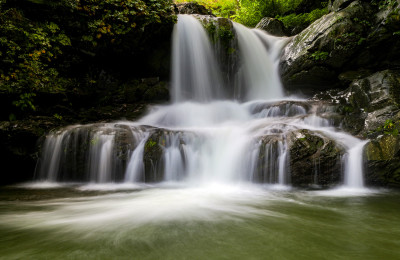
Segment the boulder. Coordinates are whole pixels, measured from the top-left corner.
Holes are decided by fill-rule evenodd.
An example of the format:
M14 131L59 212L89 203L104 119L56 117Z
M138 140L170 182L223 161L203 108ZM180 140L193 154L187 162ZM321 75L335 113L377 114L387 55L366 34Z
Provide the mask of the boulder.
M339 145L335 142L321 133L309 131L311 130L302 129L291 132L287 135L289 148L289 166L291 174L291 182L293 186L307 187L315 185L320 186L330 186L338 184L342 182L341 155L344 155L344 148Z
M255 29L260 29L265 31L272 35L277 36L287 36L287 34L285 32L285 27L283 23L279 20L275 18L265 17L263 18L262 18L260 22L256 25Z
M320 18L299 34L293 38L289 44L284 48L280 63L280 68L283 82L287 89L295 89L299 87L305 88L309 87L313 89L325 89L340 85L337 77L338 73L354 56L358 50L361 37L364 33L365 27L358 22L366 17L368 10L358 1L354 1L349 6L338 12L332 12Z
M280 64L283 83L287 88L292 90L300 87L313 90L317 89L321 90L336 87L345 88L350 82L348 76L350 71L377 71L400 66L400 7L397 1L384 2L378 9L377 5L368 1L351 1L337 0L330 4L332 12L322 17L292 39L283 52Z

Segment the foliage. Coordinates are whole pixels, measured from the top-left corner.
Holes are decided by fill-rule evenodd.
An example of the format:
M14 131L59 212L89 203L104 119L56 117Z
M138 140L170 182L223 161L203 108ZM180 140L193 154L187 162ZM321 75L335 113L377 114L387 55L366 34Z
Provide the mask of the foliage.
M230 28L226 28L223 26L218 26L218 27L212 22L208 22L203 24L205 28L210 36L213 42L220 41L225 48L229 49L230 44L229 44L232 39L234 39L234 35Z
M172 12L171 1L167 0L163 1L153 0L79 0L77 3L76 9L89 17L87 21L88 33L87 35L83 35L82 40L90 43L94 46L97 46L98 42L101 41L108 43L114 43L120 40L121 36L132 33L135 34L141 34L149 24L159 24L167 19L169 19L173 23L175 18L169 14Z
M375 133L383 134L388 135L398 136L400 131L400 120L387 119L383 125L377 128L376 129L376 130L370 132L370 134Z
M327 52L321 51L317 51L312 54L311 55L312 58L316 61L323 61L327 59L329 55L329 53Z
M233 15L234 15L239 6L239 1L235 0L176 0L173 2L179 3L190 2L194 2L202 5L211 10L212 10L213 14L217 15L217 16L229 18Z
M189 2L196 2L212 10L215 15L234 19L235 21L250 27L254 27L263 17L275 17L280 19L284 23L286 27L299 27L304 28L328 12L326 7L328 2L321 2L321 6L326 8L315 9L309 13L304 13L296 14L295 11L296 7L306 0L175 0L176 3Z
M298 27L301 28L305 28L313 22L315 21L324 15L328 13L327 7L322 9L315 9L309 13L305 13L297 14L293 13L282 17L278 16L277 18L283 22L286 28L294 28Z
M150 139L146 142L145 146L145 150L147 151L150 150L157 145L157 142L151 139Z
M391 119L387 119L389 120L386 120L384 125L383 126L383 130L384 134L388 134L396 136L399 134L400 126L400 121L394 121Z
M243 1L240 1L240 6L235 16L234 17L236 22L238 22L250 27L255 27L259 21L263 18L264 14L264 10L263 1L262 1L241 0Z
M63 118L62 116L56 113L52 116L55 118L56 118L56 119L61 121Z
M117 44L128 41L126 37L129 37L130 48L134 49L140 46L139 40L155 32L155 28L161 28L161 23L172 25L176 21L176 17L172 13L172 1L168 0L159 1L155 0L34 0L8 1L0 0L0 95L7 95L13 100L9 101L17 111L23 110L25 114L35 111L38 107L35 103L35 99L39 99L39 93L52 93L65 94L68 89L78 92L77 88L96 86L97 75L101 69L92 69L96 64L86 67L87 71L71 72L77 64L81 64L88 56L93 57L102 53L104 49L111 51L120 49ZM86 77L94 73L96 77Z
M0 21L0 93L17 94L20 98L12 103L23 110L30 109L35 110L33 100L37 92L45 91L50 92L58 91L62 90L62 83L63 79L59 78L59 74L55 66L55 61L59 56L63 54L63 50L72 44L69 37L60 29L58 25L52 22L34 22L26 19L20 11L12 8L12 9L1 10Z

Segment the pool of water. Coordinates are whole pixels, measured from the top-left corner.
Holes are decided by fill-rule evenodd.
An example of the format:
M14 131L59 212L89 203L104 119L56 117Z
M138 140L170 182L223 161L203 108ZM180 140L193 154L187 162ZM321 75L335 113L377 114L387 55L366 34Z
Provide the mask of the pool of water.
M233 185L228 186L215 184L199 187L191 187L169 184L159 186L83 185L54 186L48 185L34 185L0 188L0 259L7 259L400 259L400 192L387 190L348 190L308 191L294 190L279 186Z

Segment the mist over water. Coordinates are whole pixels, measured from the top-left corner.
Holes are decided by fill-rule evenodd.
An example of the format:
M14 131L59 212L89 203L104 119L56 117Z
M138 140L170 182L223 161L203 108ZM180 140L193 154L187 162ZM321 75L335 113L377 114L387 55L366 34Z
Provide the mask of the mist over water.
M286 258L310 257L323 258L334 256L339 259L360 259L373 258L396 259L398 253L400 230L397 224L400 219L399 202L400 194L393 192L379 191L355 194L341 192L319 191L274 190L260 185L230 185L210 184L205 187L194 188L180 187L175 184L166 184L144 187L136 187L136 191L123 190L101 195L85 195L55 198L50 200L12 202L2 201L0 205L0 232L4 235L1 239L0 253L4 259L28 258L32 259L55 258L60 259L81 258L90 259L129 258L152 259L220 258L222 253L224 257L232 258L239 257L244 259L269 257ZM72 188L63 187L63 194L70 192L93 192L91 185ZM55 189L42 191L47 194L56 193ZM96 190L101 190L101 184L97 184ZM112 184L103 187L110 188ZM18 189L18 193L24 190Z

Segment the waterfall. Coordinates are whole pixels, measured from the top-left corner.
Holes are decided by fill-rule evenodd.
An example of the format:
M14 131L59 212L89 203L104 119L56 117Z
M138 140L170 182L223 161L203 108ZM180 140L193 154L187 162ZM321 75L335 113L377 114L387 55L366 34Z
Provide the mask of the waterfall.
M361 188L364 186L363 175L363 149L365 145L368 142L364 141L366 142L360 142L351 147L348 151L348 153L345 171L345 182L344 180L345 187L356 188Z
M176 182L194 185L217 183L230 184L251 182L267 184L288 185L300 179L307 185L327 185L331 179L334 184L343 183L346 187L363 188L362 153L365 142L339 130L323 105L312 101L285 97L278 73L279 53L288 39L270 36L264 32L250 29L238 24L232 24L237 41L239 61L236 80L230 87L224 82L208 36L201 23L194 17L187 15L178 15L178 22L173 31L171 104L154 106L147 115L135 122L122 121L114 123L71 126L61 130L49 133L44 143L37 174L38 180L104 183ZM295 152L296 146L309 146L311 157L309 162ZM303 172L304 176L294 175L294 156L300 157L298 172ZM329 171L338 168L332 176L325 176L323 171ZM329 154L335 148L338 154ZM325 158L320 157L325 152Z
M206 32L203 27L196 18L188 15L179 15L177 24L174 29L173 34L172 65L172 87L171 94L173 102L178 102L188 100L192 100L202 102L209 101L222 95L222 85L217 64L212 52L212 48Z
M144 133L140 131L138 132L132 131L132 134L135 135L136 139L140 140L139 144L136 147L133 151L128 164L125 174L125 182L140 182L144 180L144 167L143 158L145 146L147 140L149 136L149 134L148 133Z
M246 82L245 87L245 100L263 99L263 100L284 98L283 91L278 73L278 63L275 62L279 57L278 53L280 48L272 45L266 47L263 42L273 43L272 38L278 38L276 37L270 36L258 30L251 30L240 24L235 23L234 28L237 33L241 56L243 63L239 76L244 78L240 81ZM280 45L282 48L285 40L281 38L280 40L275 40L282 43ZM269 52L267 47L271 50Z

